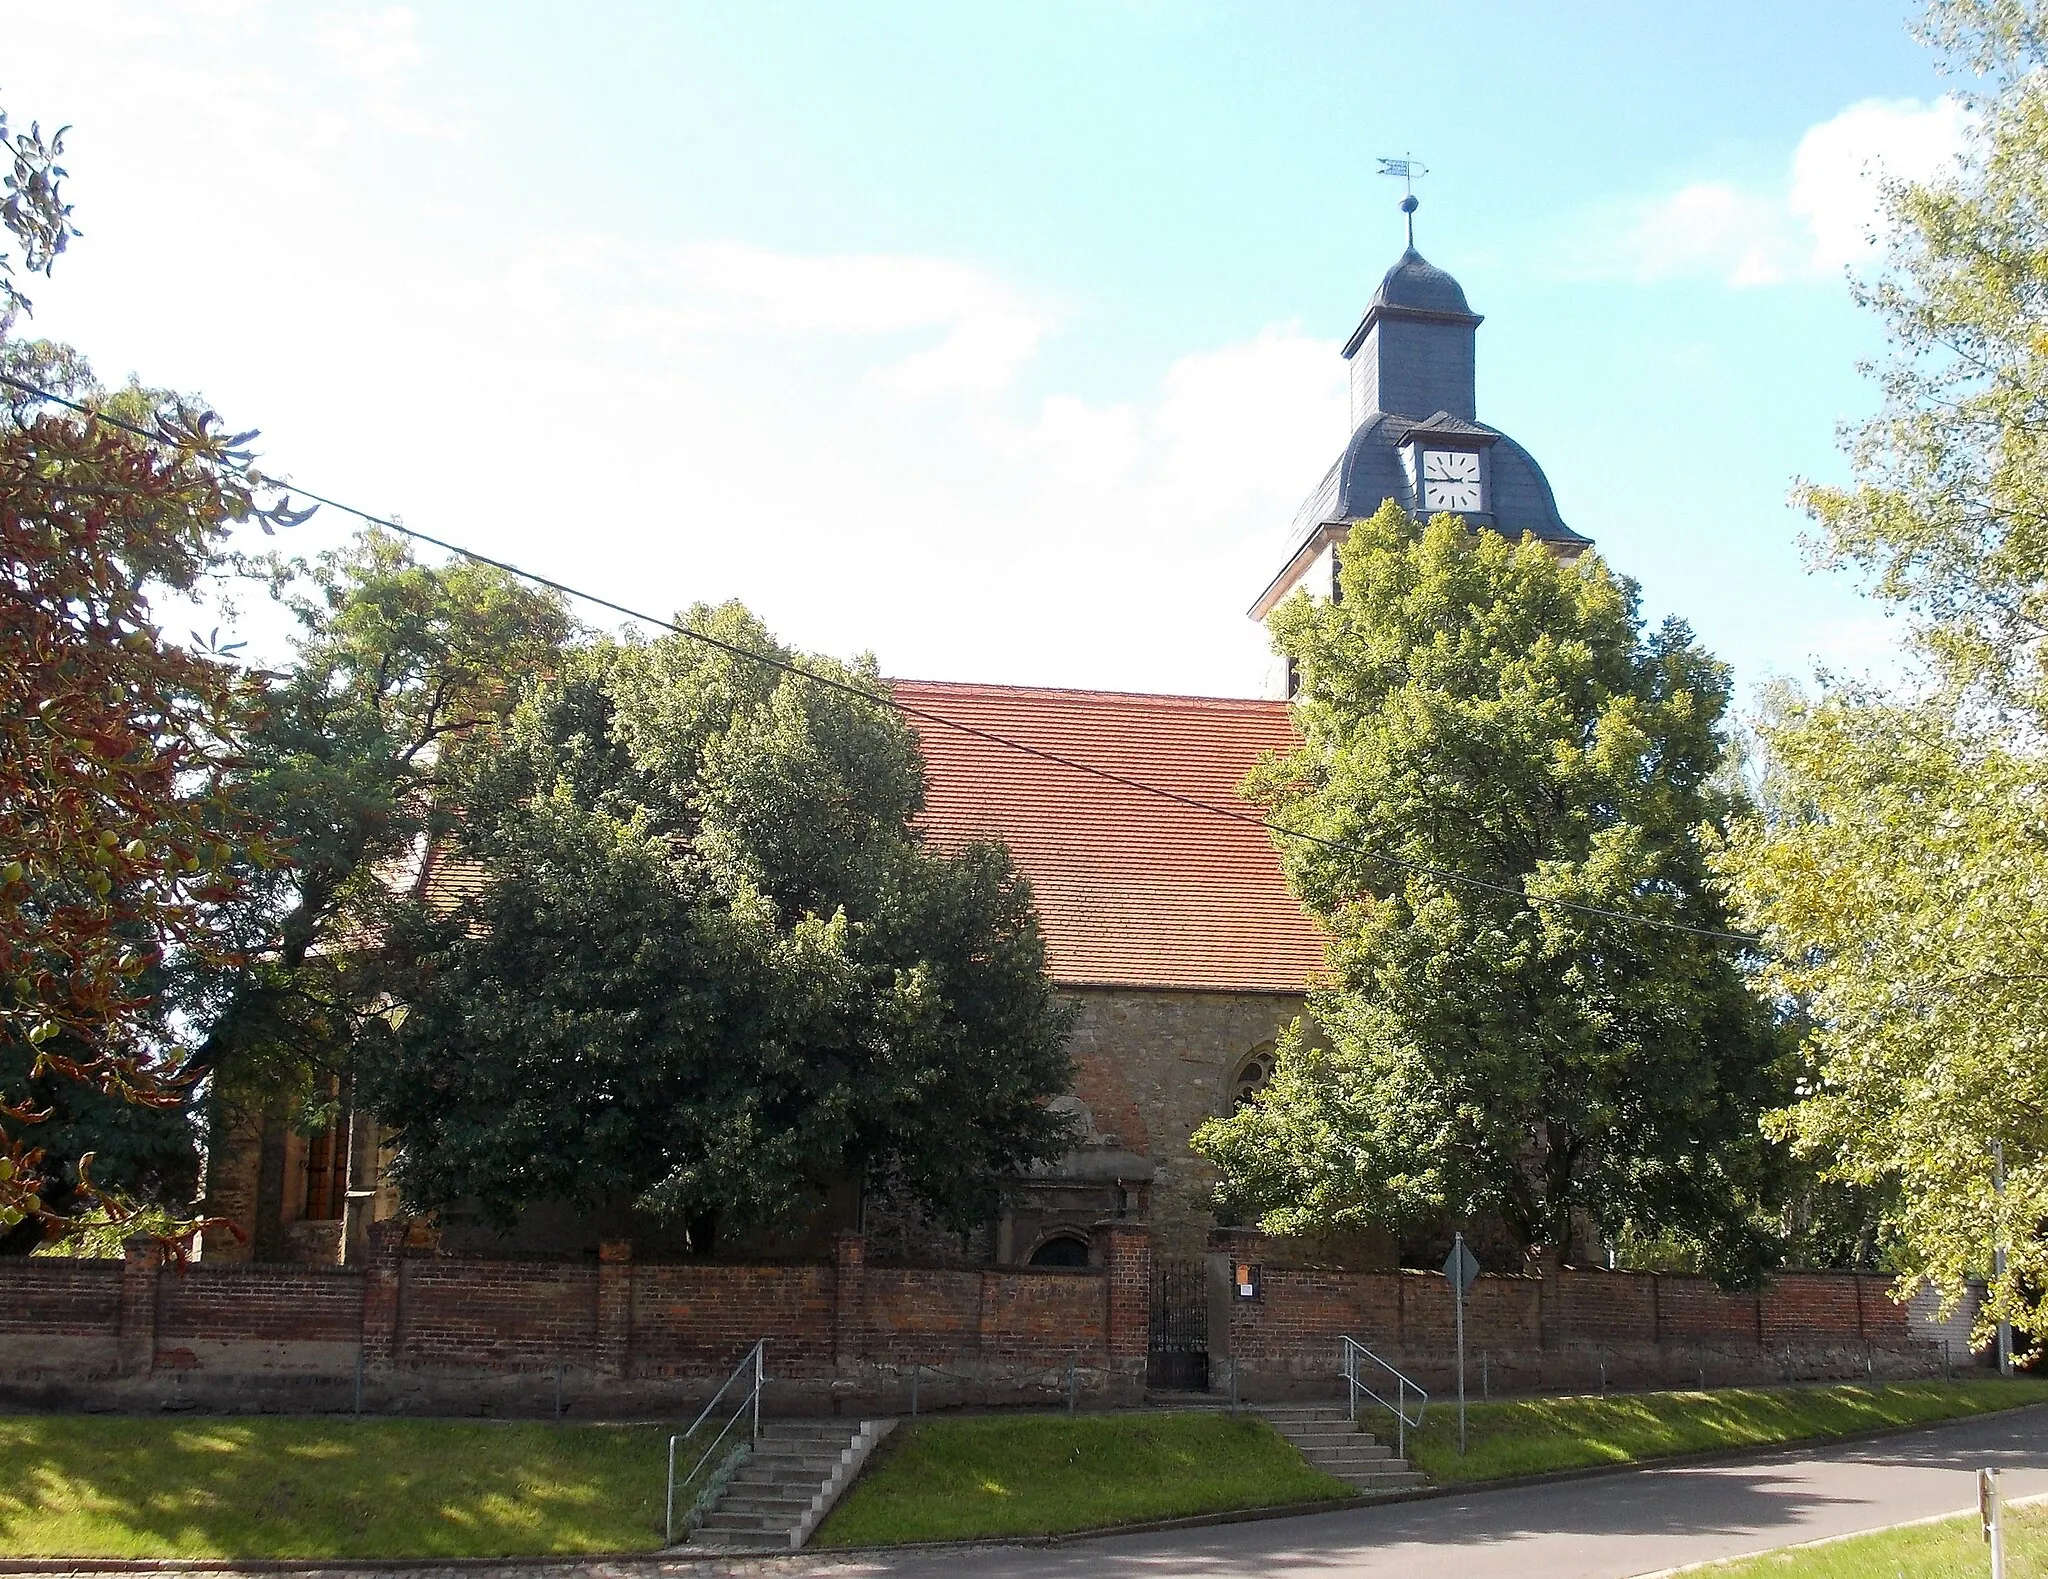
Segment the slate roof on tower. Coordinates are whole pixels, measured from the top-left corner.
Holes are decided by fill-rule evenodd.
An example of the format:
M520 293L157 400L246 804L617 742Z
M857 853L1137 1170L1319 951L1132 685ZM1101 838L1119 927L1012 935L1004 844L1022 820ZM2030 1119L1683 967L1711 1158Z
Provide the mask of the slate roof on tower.
M1340 456L1294 517L1279 572L1249 610L1262 619L1347 529L1391 500L1415 516L1432 513L1419 496L1413 453L1424 449L1481 450L1485 457L1472 494L1478 505L1457 507L1474 528L1496 532L1516 542L1529 534L1569 557L1592 543L1563 522L1547 478L1526 449L1476 417L1476 332L1481 322L1456 279L1418 253L1411 242L1381 280L1342 353L1350 366L1354 431Z
M1056 982L1066 984L1190 990L1302 992L1322 964L1323 935L1290 894L1270 834L1254 822L1233 821L1090 775L927 719L911 716L929 771L928 800L921 824L941 847L980 837L1001 837L1032 886ZM1235 791L1262 754L1298 748L1285 703L1278 702L897 680L889 682L901 704L1214 805L1251 812Z
M1377 312L1392 308L1470 319L1475 326L1481 319L1471 311L1461 286L1451 274L1429 262L1411 245L1386 273L1370 301L1365 318L1353 339L1359 340Z
M1388 498L1415 514L1425 513L1400 454L1400 446L1422 423L1412 416L1380 412L1361 424L1321 483L1296 513L1287 549L1290 554L1326 524L1354 521L1373 515ZM1536 462L1523 447L1496 429L1437 414L1430 420L1488 435L1491 443L1492 511L1483 524L1517 542L1526 532L1544 541L1576 549L1590 546L1591 540L1567 527L1561 518L1550 485Z

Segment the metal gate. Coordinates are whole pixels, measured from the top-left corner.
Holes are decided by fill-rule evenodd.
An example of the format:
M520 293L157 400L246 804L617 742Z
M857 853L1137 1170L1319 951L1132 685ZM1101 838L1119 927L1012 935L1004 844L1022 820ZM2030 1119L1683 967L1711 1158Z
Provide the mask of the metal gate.
M1148 1347L1147 1386L1164 1391L1206 1391L1208 1387L1208 1307L1206 1269L1201 1262L1157 1262L1154 1267Z

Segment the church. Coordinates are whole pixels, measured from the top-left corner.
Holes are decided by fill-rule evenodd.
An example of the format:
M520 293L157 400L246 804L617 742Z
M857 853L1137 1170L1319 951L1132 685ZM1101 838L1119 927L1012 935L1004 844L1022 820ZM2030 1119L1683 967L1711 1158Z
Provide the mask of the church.
M1299 1014L1324 954L1322 933L1289 892L1272 839L1238 798L1238 787L1261 757L1296 747L1288 710L1291 676L1279 670L1261 699L1226 699L908 680L890 682L921 744L930 785L922 827L940 845L1000 838L1032 886L1056 986L1076 1007L1073 1089L1060 1099L1084 1138L1064 1160L1021 1182L1012 1205L980 1244L947 1246L906 1223L864 1219L877 1259L965 1258L1005 1265L1074 1266L1100 1263L1097 1225L1114 1219L1145 1221L1162 1259L1199 1256L1209 1234L1214 1170L1187 1147L1195 1129L1253 1095L1268 1078L1277 1036ZM1338 558L1351 525L1393 500L1414 514L1459 513L1476 529L1536 538L1567 559L1591 545L1564 523L1541 467L1512 437L1478 418L1475 314L1456 280L1414 250L1411 196L1408 247L1380 281L1347 343L1352 435L1286 530L1271 579L1251 597L1246 614L1259 621L1293 591L1336 597ZM379 1168L379 1137L362 1116L312 1139L289 1132L242 1136L214 1165L207 1208L253 1229L249 1244L209 1234L206 1256L330 1262L357 1258L370 1220L396 1215L400 1203ZM587 1254L631 1225L577 1219L539 1209L499 1253ZM492 1254L481 1234L444 1223L443 1247ZM814 1238L851 1225L861 1203L834 1201Z
M939 841L1002 838L1032 884L1056 982L1078 1006L1072 1110L1088 1138L1060 1167L1034 1179L1002 1225L994 1251L1000 1262L1058 1264L1088 1255L1089 1224L1124 1214L1146 1219L1162 1258L1199 1255L1213 1221L1207 1205L1216 1174L1186 1143L1198 1126L1250 1097L1268 1077L1277 1035L1299 1013L1322 958L1322 934L1290 894L1270 834L1252 822L1228 820L1185 803L1242 809L1237 789L1262 755L1295 749L1287 708L1292 676L1277 667L1264 700L1239 700L908 681L894 682L927 759L931 789L924 822ZM1391 499L1418 516L1450 512L1517 541L1531 534L1565 559L1591 545L1564 523L1542 469L1524 447L1477 415L1476 344L1480 322L1457 281L1414 250L1411 196L1409 245L1379 283L1347 343L1352 436L1287 528L1274 574L1246 610L1260 621L1294 591L1337 597L1338 556L1351 527ZM990 734L1108 771L1102 778L992 743ZM1118 779L1166 789L1185 801L1145 793ZM969 723L980 735L949 729L928 715Z

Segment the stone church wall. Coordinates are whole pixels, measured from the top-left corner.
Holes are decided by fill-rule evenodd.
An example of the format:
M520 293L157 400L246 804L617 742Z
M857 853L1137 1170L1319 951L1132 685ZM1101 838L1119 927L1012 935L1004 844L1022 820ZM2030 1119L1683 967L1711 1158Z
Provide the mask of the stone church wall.
M1188 1150L1187 1140L1201 1123L1234 1110L1233 1078L1255 1051L1273 1042L1285 1026L1304 1010L1299 995L1105 988L1065 988L1079 1010L1070 1045L1078 1067L1073 1092L1086 1106L1096 1149L1132 1153L1146 1161L1153 1176L1141 1206L1160 1258L1193 1259L1203 1255L1214 1218L1208 1203L1218 1176L1214 1167ZM1113 1205L1106 1196L1088 1201L1097 1217L1109 1215ZM1084 1145L1075 1162L1085 1165L1090 1148Z

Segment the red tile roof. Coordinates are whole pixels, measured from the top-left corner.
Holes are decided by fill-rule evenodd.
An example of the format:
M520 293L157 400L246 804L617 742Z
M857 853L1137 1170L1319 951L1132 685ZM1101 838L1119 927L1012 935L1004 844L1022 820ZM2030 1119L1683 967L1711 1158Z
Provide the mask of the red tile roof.
M913 716L928 769L929 796L922 823L942 845L984 835L1002 838L1032 885L1056 980L1064 984L1243 991L1301 992L1322 963L1322 935L1289 892L1270 835L1257 825L1226 820ZM1249 810L1236 789L1261 754L1297 746L1285 703L898 680L890 682L900 703L1214 805Z

